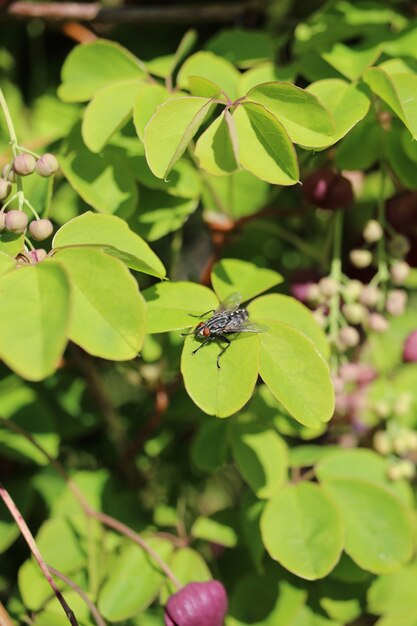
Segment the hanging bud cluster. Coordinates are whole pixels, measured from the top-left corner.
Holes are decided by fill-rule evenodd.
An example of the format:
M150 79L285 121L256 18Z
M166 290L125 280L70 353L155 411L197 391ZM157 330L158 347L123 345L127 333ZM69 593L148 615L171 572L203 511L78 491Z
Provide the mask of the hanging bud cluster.
M8 203L4 203L11 193L13 183L17 182L17 177L29 176L35 172L42 177L48 177L54 174L58 169L58 162L55 156L48 153L39 158L27 153L21 153L14 157L13 161L5 165L2 169L2 176L0 179L0 200L5 206L0 212L0 232L4 231L8 231L18 236L26 233L28 226L31 238L37 241L43 241L52 235L53 227L51 220L37 218L29 223L28 215L22 210L12 209L6 211L7 207L14 199L13 195ZM39 254L31 262L39 262L43 256L39 250Z

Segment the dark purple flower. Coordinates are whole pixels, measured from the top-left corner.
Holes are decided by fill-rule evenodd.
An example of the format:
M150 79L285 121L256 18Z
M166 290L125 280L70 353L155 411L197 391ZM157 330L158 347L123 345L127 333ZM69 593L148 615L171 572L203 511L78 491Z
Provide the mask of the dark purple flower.
M223 626L228 606L227 595L224 587L219 581L213 580L206 582L193 582L188 584L170 597L165 608L165 612L164 617L166 626Z
M408 336L404 344L403 357L404 361L409 362L417 362L417 330L413 330Z

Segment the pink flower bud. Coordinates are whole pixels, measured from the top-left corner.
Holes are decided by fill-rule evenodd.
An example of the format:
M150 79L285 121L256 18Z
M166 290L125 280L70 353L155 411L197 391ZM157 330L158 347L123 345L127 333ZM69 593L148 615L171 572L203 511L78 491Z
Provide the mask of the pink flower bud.
M385 318L381 315L377 313L370 313L368 320L368 325L371 330L378 333L383 333L387 331L389 327L389 324Z
M6 214L5 221L5 225L6 229L15 233L16 234L22 234L25 232L28 222L28 218L26 214L22 211L16 210L11 210Z
M13 161L13 169L15 173L21 176L26 176L32 174L35 169L36 161L34 157L29 154L24 153L16 156Z
M359 297L360 302L365 306L372 308L376 305L380 296L380 290L376 286L368 284L363 287L361 293Z
M8 180L0 179L0 201L2 201L6 199L9 195L11 191L11 184Z
M403 285L408 276L410 272L410 268L409 264L404 261L396 261L392 266L390 272L392 282L396 285Z
M29 254L32 263L38 263L42 261L47 257L47 253L46 250L42 249L36 249L34 250L30 250L28 254Z
M30 234L32 238L38 241L42 241L48 238L52 234L53 230L53 226L52 222L48 219L40 219L31 222L29 228Z
M8 163L2 167L2 177L3 179L13 183L16 182L17 178L16 174L13 170L13 165L9 163Z
M368 250L355 249L350 252L349 257L352 264L357 268L363 269L370 266L372 262L373 258L372 253Z
M36 171L40 176L44 177L48 177L55 173L58 170L59 166L58 162L56 158L53 154L45 153L36 163Z
M408 336L405 341L403 351L403 360L406 362L417 362L417 330L413 330Z
M339 340L342 344L348 348L351 348L357 346L360 340L360 336L358 331L354 327L347 326L339 331L339 335L338 336Z
M365 226L363 233L363 238L369 243L374 243L380 240L383 236L384 232L382 227L380 223L376 220L369 220Z
M388 293L386 304L386 311L391 315L395 317L402 315L404 313L407 301L407 293L403 290L396 289Z
M165 608L164 618L166 626L223 626L228 606L227 595L223 586L219 581L214 580L206 582L193 582L188 584L170 597Z
M353 189L350 181L336 172L325 169L320 169L310 174L305 180L303 184L302 191L303 195L307 201L316 206L324 209L335 210L349 206L353 201Z

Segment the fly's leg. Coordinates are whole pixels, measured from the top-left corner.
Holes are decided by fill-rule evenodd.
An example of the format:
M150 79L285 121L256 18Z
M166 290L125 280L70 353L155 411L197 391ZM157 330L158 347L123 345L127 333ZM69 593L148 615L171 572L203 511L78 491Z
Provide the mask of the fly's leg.
M192 355L194 355L203 347L207 344L211 342L211 338L209 338L205 340L197 349L192 352Z
M206 312L201 315L187 314L190 316L196 318L202 318L211 313L213 313L216 311L213 309Z
M220 335L218 338L222 341L223 341L227 343L226 347L221 350L217 357L217 367L219 370L221 369L219 361L221 356L223 355L230 346L231 345L231 341L223 335Z

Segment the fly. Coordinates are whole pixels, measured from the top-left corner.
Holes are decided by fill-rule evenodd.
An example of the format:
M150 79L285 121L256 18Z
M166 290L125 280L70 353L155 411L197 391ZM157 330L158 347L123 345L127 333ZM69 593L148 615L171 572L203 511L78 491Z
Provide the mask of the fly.
M226 335L247 332L259 333L268 330L267 327L254 323L248 321L249 315L246 309L240 306L242 299L239 293L233 293L226 298L219 306L216 310L210 310L200 316L191 315L194 317L203 317L212 314L208 320L200 322L192 332L183 334L183 336L192 335L197 339L203 342L192 354L196 354L200 349L209 343L216 341L220 343L226 343L226 347L222 348L217 357L217 368L221 369L219 361L221 357L231 345L231 341Z

